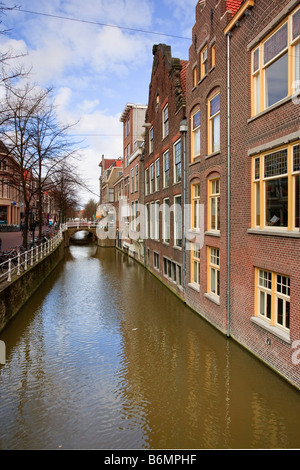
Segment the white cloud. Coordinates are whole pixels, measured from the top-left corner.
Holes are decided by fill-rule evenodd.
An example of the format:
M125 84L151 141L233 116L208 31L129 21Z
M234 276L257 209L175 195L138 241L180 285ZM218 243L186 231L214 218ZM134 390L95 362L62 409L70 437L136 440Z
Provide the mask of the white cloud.
M43 13L77 19L82 21L72 21L60 18L15 12L9 12L5 18L5 27L12 29L8 36L0 36L0 50L4 51L9 47L23 53L29 53L24 60L27 68L32 67L32 80L43 86L53 85L59 120L65 124L79 122L71 131L75 134L87 135L91 137L83 137L83 160L82 171L98 192L99 164L102 153L107 158L118 158L122 153L122 127L119 118L127 102L146 104L151 76L152 59L152 48L154 43L167 42L172 39L163 36L149 35L127 29L91 24L92 22L107 25L117 25L138 30L161 31L177 35L194 23L195 0L108 0L50 0L23 0L21 8ZM174 40L172 43L180 53L179 57L184 58L181 54L181 50L185 50L188 55L189 41Z

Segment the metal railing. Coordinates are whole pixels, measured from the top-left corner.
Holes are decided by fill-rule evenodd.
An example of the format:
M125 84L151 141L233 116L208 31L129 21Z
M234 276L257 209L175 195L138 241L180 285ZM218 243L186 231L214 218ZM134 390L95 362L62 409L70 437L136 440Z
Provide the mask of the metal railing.
M88 229L93 228L97 228L98 224L98 222L90 222L81 220L79 221L69 221L61 225L61 230L64 231L68 229L69 228L78 228L76 229L84 228Z
M33 246L27 251L23 251L19 250L16 255L12 255L0 263L0 283L5 281L10 282L14 276L19 276L30 268L44 258L53 251L54 251L63 239L62 230L60 229L58 233L45 241L40 243Z

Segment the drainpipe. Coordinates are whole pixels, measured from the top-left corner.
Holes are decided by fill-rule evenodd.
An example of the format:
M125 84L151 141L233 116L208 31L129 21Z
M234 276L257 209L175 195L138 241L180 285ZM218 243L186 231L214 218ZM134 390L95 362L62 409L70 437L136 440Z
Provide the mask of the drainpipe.
M230 40L231 34L230 31L227 35L227 337L231 336L230 335L230 244L230 201L231 203L230 194L230 155L231 148L230 145L230 133L231 135L230 126L231 122L230 109Z
M180 122L180 129L179 129L183 136L183 209L182 213L183 217L183 236L182 245L183 243L182 249L183 257L182 255L183 278L183 282L184 294L186 287L186 238L185 234L186 226L185 214L186 204L186 136L188 128L187 122L186 118Z

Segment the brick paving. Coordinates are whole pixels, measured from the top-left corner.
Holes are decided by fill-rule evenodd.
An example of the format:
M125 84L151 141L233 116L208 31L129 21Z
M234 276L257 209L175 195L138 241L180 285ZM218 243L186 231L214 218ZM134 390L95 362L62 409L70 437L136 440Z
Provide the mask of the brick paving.
M16 232L0 232L0 238L2 242L1 245L0 251L5 251L10 248L14 248L22 245L23 243L23 236L22 231L18 231ZM32 232L29 232L28 237L28 241L32 241ZM50 228L44 225L43 230L44 232ZM36 229L35 232L35 236L39 235L38 234L38 229Z

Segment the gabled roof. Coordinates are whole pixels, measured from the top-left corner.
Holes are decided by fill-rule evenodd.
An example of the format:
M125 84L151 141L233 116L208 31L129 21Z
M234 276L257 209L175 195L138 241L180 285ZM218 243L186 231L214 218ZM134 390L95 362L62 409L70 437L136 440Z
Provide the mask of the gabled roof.
M105 170L107 169L116 162L116 159L104 159L99 163L99 167L101 167Z

